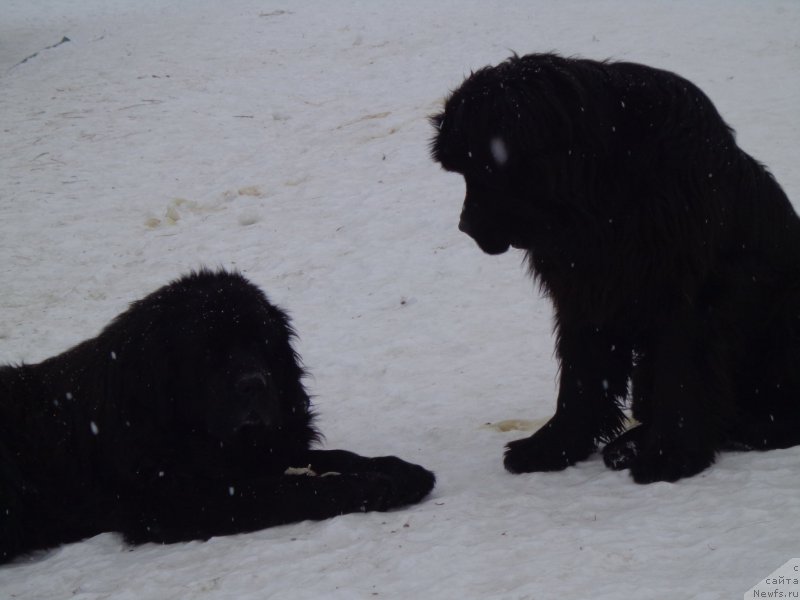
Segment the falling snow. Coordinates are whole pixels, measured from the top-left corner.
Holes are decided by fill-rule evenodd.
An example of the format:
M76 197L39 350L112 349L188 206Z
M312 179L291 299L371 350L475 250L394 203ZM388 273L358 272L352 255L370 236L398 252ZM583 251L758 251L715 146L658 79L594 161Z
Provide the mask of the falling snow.
M508 159L508 151L505 143L501 137L495 137L490 142L490 151L497 165L501 166L505 165Z

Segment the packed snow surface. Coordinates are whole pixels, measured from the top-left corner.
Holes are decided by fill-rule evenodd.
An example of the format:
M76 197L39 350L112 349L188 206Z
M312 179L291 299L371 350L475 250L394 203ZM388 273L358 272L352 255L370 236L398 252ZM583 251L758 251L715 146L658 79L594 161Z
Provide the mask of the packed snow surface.
M518 53L555 50L566 55L633 60L676 71L694 81L711 96L747 151L769 166L794 202L800 201L800 43L800 3L790 1L629 2L625 1L423 2L200 0L3 0L0 23L0 362L39 361L93 335L131 301L201 264L239 269L293 315L328 449L339 447L370 455L395 454L435 470L439 483L429 499L404 511L352 515L186 544L129 548L112 532L0 568L0 598L35 600L405 598L592 599L736 598L800 551L800 448L762 453L728 453L701 475L673 484L634 485L626 472L610 472L597 457L560 473L510 475L501 466L503 443L524 436L553 412L556 381L550 306L527 277L519 251L489 258L456 228L464 186L460 177L442 172L428 157L429 115L440 109L443 97L473 70Z

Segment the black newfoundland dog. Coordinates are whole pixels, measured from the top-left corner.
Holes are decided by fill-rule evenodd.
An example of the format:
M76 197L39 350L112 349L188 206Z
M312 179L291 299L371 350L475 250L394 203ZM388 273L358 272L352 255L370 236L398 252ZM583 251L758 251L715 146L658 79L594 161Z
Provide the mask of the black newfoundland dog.
M565 58L552 54L532 54L476 71L448 98L443 113L433 117L432 157L445 169L463 175L467 190L459 226L488 254L500 254L512 246L526 251L530 269L554 304L560 383L555 416L533 436L508 444L504 465L511 472L558 470L588 457L602 441L607 466L630 469L636 482L671 481L696 474L710 465L720 449L778 449L800 443L800 221L780 186L763 166L737 146L734 135L702 90L676 74L637 64ZM641 424L624 433L623 407L630 393L633 416Z
M365 458L346 451L309 449L317 439L308 397L301 382L303 371L291 344L293 334L286 314L270 303L262 292L237 273L202 271L175 281L135 303L94 338L40 364L0 367L0 563L31 550L46 548L109 531L120 531L130 543L155 542L168 543L243 532L305 519L321 519L352 512L388 509L420 501L434 487L433 473L395 457Z

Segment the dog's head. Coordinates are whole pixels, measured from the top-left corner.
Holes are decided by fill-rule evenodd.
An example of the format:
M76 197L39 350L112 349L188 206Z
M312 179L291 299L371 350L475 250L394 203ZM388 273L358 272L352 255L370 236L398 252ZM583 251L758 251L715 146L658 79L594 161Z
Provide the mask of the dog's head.
M203 432L226 442L239 437L264 440L285 434L302 445L316 438L309 398L302 383L304 371L292 346L294 335L287 314L269 302L263 292L235 273L202 271L177 280L136 303L112 325L123 335L128 331L140 332L143 339L129 345L130 350L120 360L130 360L131 356L142 356L143 364L133 370L141 375L136 392L144 398L130 400L151 407L161 422L180 431Z
M607 153L603 136L593 135L590 120L597 117L598 101L590 97L581 81L583 62L545 54L511 58L497 66L484 68L472 74L447 98L443 111L430 119L435 131L431 143L431 155L445 170L461 174L465 180L466 192L458 228L471 236L486 253L495 254L505 252L510 246L531 249L537 235L546 235L547 228L557 223L565 206L583 203L591 194L586 190L596 162Z

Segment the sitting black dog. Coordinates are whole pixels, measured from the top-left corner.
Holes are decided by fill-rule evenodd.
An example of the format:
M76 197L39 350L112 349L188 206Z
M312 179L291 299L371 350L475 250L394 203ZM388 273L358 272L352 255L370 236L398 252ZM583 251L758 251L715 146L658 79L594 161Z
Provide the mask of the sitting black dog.
M525 250L530 269L554 304L561 381L554 418L532 436L509 444L504 465L512 472L558 470L588 457L600 442L611 442L604 450L605 463L614 468L630 468L636 482L671 481L698 473L712 463L718 450L734 447L764 449L800 445L800 219L772 174L737 145L734 135L703 91L677 74L638 64L531 54L475 71L447 100L443 112L433 118L432 156L447 170L463 175L467 189L459 226L488 254L504 253L510 246ZM620 437L630 382L633 414L642 424Z
M97 336L39 364L0 367L0 563L23 553L78 540L106 531L120 531L130 543L169 543L248 531L305 519L322 519L351 512L389 509L420 501L434 486L433 473L395 457L366 458L346 451L309 449L317 439L308 396L301 382L303 371L291 344L293 333L286 315L240 274L203 271L181 278L134 303Z

